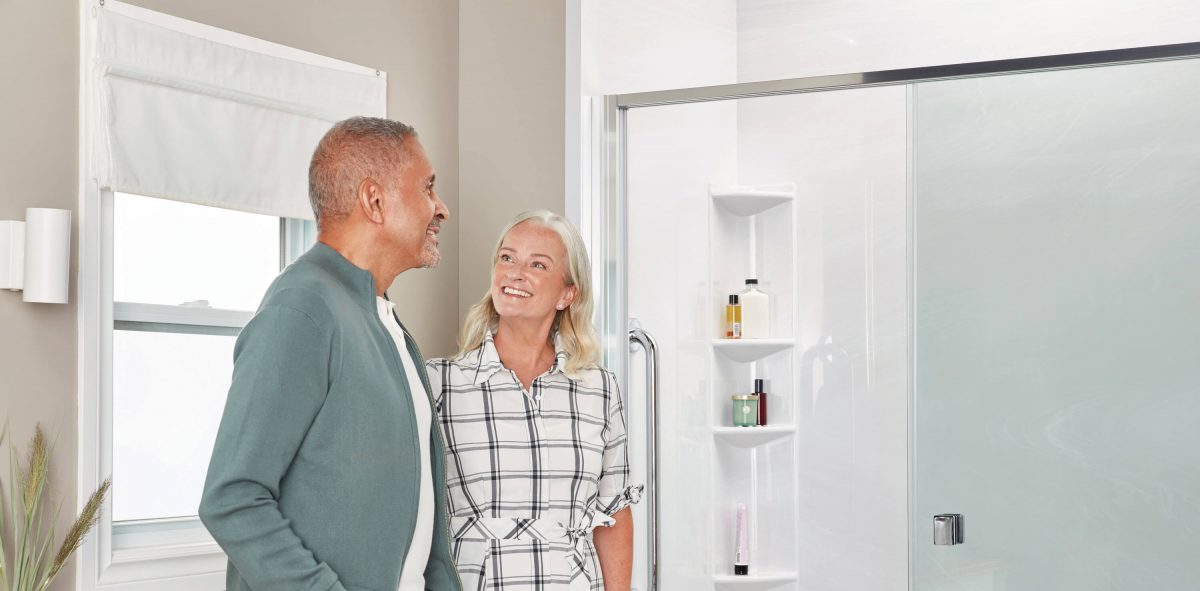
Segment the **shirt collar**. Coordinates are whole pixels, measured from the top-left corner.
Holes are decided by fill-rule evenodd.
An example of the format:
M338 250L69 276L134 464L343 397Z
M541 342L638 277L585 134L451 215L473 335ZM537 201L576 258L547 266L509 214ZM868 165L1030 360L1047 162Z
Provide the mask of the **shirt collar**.
M395 305L387 298L385 293L385 296L376 296L376 307L377 313L385 324L399 325L399 321L395 314Z
M376 306L380 313L390 316L394 310L394 304L387 298L383 296L376 296Z
M488 330L485 335L483 342L478 350L479 355L475 367L475 376L473 382L477 386L487 382L495 373L505 368L500 358L494 342L494 331ZM553 338L555 350L555 359L550 368L545 375L550 376L557 374L561 375L570 381L575 382L564 371L567 359L567 352L562 348L560 335L556 332Z

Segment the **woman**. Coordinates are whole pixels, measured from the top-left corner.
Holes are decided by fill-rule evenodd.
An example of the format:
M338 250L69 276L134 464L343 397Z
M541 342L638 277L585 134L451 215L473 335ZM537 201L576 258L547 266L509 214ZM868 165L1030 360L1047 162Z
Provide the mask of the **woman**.
M622 405L613 374L597 365L598 342L591 324L592 306L589 263L580 235L567 220L546 210L521 213L503 232L495 250L490 290L469 312L461 334L462 351L454 359L434 359L427 362L439 420L447 447L447 482L453 552L465 590L536 589L571 591L628 591L632 559L632 520L629 505L638 501L643 487L630 486Z

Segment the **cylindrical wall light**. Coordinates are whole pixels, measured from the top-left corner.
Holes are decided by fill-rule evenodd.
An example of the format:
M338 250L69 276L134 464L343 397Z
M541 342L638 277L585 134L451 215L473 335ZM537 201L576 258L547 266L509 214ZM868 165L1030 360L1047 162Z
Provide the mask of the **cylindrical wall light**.
M27 208L25 222L0 221L0 289L24 290L23 300L27 302L64 304L68 302L71 223L71 211L61 209Z

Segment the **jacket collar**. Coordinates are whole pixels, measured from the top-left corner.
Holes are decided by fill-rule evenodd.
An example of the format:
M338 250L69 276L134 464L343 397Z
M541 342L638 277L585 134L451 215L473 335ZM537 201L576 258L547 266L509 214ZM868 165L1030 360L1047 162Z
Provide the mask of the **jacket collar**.
M495 373L505 368L500 358L494 342L494 334L490 329L485 335L482 345L473 352L465 356L463 360L467 362L464 369L474 369L475 373L473 383L477 386L487 382ZM555 359L550 368L544 375L551 376L558 374L570 381L575 381L563 372L567 359L567 354L561 345L561 338L556 332L553 338L555 350ZM475 359L470 358L475 355Z
M376 285L372 274L368 271L358 267L348 260L337 250L318 241L310 250L299 258L297 262L307 262L315 265L331 274L336 281L348 289L354 296L354 300L369 311L376 312Z

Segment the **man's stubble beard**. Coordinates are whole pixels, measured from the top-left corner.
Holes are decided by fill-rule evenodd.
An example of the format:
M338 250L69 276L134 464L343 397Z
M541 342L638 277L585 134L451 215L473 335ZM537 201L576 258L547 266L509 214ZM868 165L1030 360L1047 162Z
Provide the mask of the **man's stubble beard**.
M429 269L436 268L440 262L441 256L437 246L430 241L426 241L423 247L421 259L421 268L425 268Z

